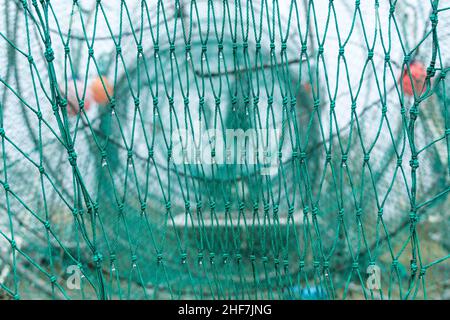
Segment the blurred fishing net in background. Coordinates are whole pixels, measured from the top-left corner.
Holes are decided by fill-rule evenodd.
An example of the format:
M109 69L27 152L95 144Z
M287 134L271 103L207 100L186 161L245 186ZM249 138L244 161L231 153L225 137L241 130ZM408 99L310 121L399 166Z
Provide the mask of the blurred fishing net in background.
M450 1L393 1L231 0L115 1L0 0L0 295L5 298L76 299L243 299L449 299L449 151L448 76L450 57Z

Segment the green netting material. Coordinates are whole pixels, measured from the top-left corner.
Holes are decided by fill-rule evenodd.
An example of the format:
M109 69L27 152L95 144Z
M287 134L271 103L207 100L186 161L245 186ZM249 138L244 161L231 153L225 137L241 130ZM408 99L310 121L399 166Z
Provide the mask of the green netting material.
M450 127L447 71L450 67L450 3L437 0L423 1L229 0L117 1L0 0L0 295L8 298L165 299L169 298L220 299L248 298L271 299L389 299L442 298L448 295L449 255ZM180 147L184 158L178 162Z

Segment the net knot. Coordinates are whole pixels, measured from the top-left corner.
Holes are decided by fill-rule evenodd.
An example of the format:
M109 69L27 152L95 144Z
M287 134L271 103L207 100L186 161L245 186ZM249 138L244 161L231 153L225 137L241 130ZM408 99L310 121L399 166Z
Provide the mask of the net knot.
M113 262L116 260L116 255L113 253L111 253L110 256L110 261Z
M390 62L390 53L386 53L385 56L385 62L388 63Z
M288 215L290 215L291 216L294 212L294 206L289 206L288 211Z
M383 207L380 207L378 210L378 216L381 218L382 217L384 212L382 211L384 211Z
M242 258L242 255L239 253L238 253L235 255L238 262L240 262Z
M27 56L27 58L30 64L33 64L34 60L32 55L31 54Z
M369 153L365 153L364 156L364 163L366 163L367 164L370 160L370 154Z
M44 223L45 228L48 230L50 230L51 226L49 221L47 219Z
M28 7L28 5L27 0L22 0L21 2L24 9L27 9Z
M373 59L374 55L374 53L372 49L371 48L368 52L368 59L369 61Z
M281 44L281 51L284 51L282 52L286 51L287 47L287 44L285 40L283 40Z
M49 279L51 282L52 283L56 283L57 279L56 276L52 275Z
M243 48L245 51L248 47L248 41L244 40L246 41L243 41Z
M313 267L315 268L319 268L320 266L320 261L316 260L314 260L313 263Z
M206 44L202 44L201 48L202 52L202 54L206 54L207 49L207 45Z
M75 151L73 149L69 151L69 162L72 166L76 166L77 159L77 155Z
M140 42L137 46L138 55L139 54L143 54L143 48L141 43Z
M216 206L216 202L213 200L212 199L209 203L209 205L211 210L215 210Z
M265 263L269 262L268 261L268 257L267 256L263 256L262 258L262 262Z
M306 204L303 208L303 212L305 216L306 215L309 213L309 208Z
M339 218L342 220L344 216L344 208L340 208L338 214Z
M385 116L387 112L387 108L386 104L383 103L382 110L382 115Z
M355 111L357 106L356 101L352 101L351 106L351 110L354 112Z
M54 59L54 52L52 48L50 47L48 47L45 52L44 55L46 59L49 63L53 61Z
M393 267L396 268L398 267L398 260L397 259L393 259L392 264Z
M302 151L301 151L299 155L300 161L303 162L306 158L306 152Z
M360 207L358 207L356 211L357 218L358 216L359 218L362 214L362 208Z
M190 201L186 200L185 203L185 209L188 210L190 209Z
M345 153L343 153L342 156L342 164L345 165L348 159L348 155Z
M422 269L420 271L420 276L423 277L425 276L427 269L426 267L422 267Z
M344 46L340 46L339 50L339 54L340 56L344 56L345 50Z
M261 44L259 40L257 41L255 47L256 45L256 49L258 52L261 48Z
M134 99L134 103L135 107L139 107L140 101L141 100L137 97L135 98Z
M274 258L274 263L275 265L279 265L279 262L280 264L279 258Z
M239 211L242 211L240 212L244 211L245 207L245 206L244 202L239 202Z
M295 96L292 96L290 102L292 108L296 106L297 102L297 100Z
M147 206L145 202L141 202L141 204L140 208L142 212L145 211Z
M270 207L269 203L264 203L264 212L268 213L267 212L269 211Z
M94 51L93 47L89 47L88 51L88 55L91 57L95 56L94 55Z
M318 207L315 205L313 205L312 211L312 215L315 216L317 215L318 211Z
M259 96L257 95L253 97L253 103L255 107L256 108L259 102Z
M395 10L395 2L391 4L390 7L389 12L391 16L394 14Z
M130 149L127 151L127 155L128 159L131 159L133 157L133 153L132 149Z
M163 259L163 254L161 253L157 253L157 257L156 255L157 261L159 263L161 263Z
M171 54L174 53L175 49L175 45L172 41L172 43L170 43L169 48L170 53L171 51Z
M318 49L318 53L319 57L321 54L322 56L324 52L324 48L322 44L320 45L319 45Z
M15 240L11 240L10 243L12 249L15 250L17 248L17 244Z
M278 204L274 204L273 207L273 212L275 218L277 216L279 211L279 208Z
M323 267L327 269L329 268L329 261L327 260L326 259L323 263Z
M95 253L93 257L93 261L96 263L100 263L102 260L102 255L99 253Z
M411 221L412 222L416 222L417 220L417 215L415 211L413 209L411 212L410 210L409 217Z
M402 164L402 158L398 158L397 161L397 166L399 166L399 168Z
M5 132L4 128L0 127L0 137L3 137L1 138L5 137Z
M270 43L270 50L273 51L275 50L275 44L272 40Z
M122 51L121 45L119 44L117 45L116 46L116 51L117 55L121 55Z
M416 120L419 113L416 103L411 107L410 112L410 117L412 120Z
M302 269L305 267L305 263L302 259L299 263L299 268Z
M40 173L41 174L45 174L45 170L43 166L39 166L38 169Z
M152 147L151 147L148 152L148 155L150 159L152 159L154 155L154 151Z
M154 107L158 106L159 101L157 96L156 96L154 97L153 98L153 105Z
M355 4L355 8L358 9L359 9L360 5L360 0L356 0Z
M273 103L273 97L271 94L270 97L269 95L267 99L268 105L272 105Z
M253 263L256 259L256 256L253 254L250 255L250 259Z
M131 259L133 263L137 261L137 255L133 254L131 257Z
M331 100L330 103L330 108L332 112L335 108L335 104L336 106L335 101L336 100Z
M355 269L359 269L359 263L355 261L352 263L352 268Z
M436 28L436 27L438 23L438 15L436 10L434 10L432 14L430 16L430 20L432 23L432 27L435 28Z
M199 200L196 205L197 210L201 210L202 208L202 202L203 201Z
M326 162L329 162L327 163L331 162L332 158L331 153L327 151L326 156Z
M181 257L181 262L184 264L187 258L187 255L184 251L182 254L181 252L180 259Z
M302 43L301 50L301 54L303 55L305 54L306 56L307 50L307 46L305 42L303 45Z
M413 258L410 262L410 267L413 274L415 274L418 268L416 262L415 258L414 260Z
M287 259L283 259L283 263L284 267L286 267L287 268L289 264L289 260Z
M409 54L406 54L404 57L404 61L403 59L404 64L408 64L410 60L410 58L411 58Z
M419 166L419 161L416 156L414 158L413 156L411 160L410 161L410 165L412 169L417 169Z
M258 211L259 207L258 201L257 203L256 200L253 204L253 211Z
M171 208L171 202L169 201L167 201L165 205L166 210L170 210Z
M318 109L318 108L320 105L320 99L315 99L314 102L314 109Z

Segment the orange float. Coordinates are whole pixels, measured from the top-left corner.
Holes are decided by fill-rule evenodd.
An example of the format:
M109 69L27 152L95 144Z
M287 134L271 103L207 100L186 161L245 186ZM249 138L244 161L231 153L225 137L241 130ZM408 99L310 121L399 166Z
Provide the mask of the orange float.
M111 97L113 93L113 87L110 83L106 76L100 76L102 77L98 77L91 82L90 89L94 101L99 104L106 104L109 102Z
M406 67L404 68L401 79L403 87L404 93L409 96L414 96L414 91L422 93L425 89L424 85L427 72L423 64L417 61L412 61L409 67L411 78ZM410 82L412 78L413 83Z

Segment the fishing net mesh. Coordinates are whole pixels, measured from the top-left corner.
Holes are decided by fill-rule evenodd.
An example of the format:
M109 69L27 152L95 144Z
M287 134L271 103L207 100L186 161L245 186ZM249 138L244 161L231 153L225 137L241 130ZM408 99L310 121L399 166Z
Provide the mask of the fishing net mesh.
M222 0L116 1L0 0L0 296L4 298L103 299L439 299L449 295L449 134L448 91L450 3L443 1Z

